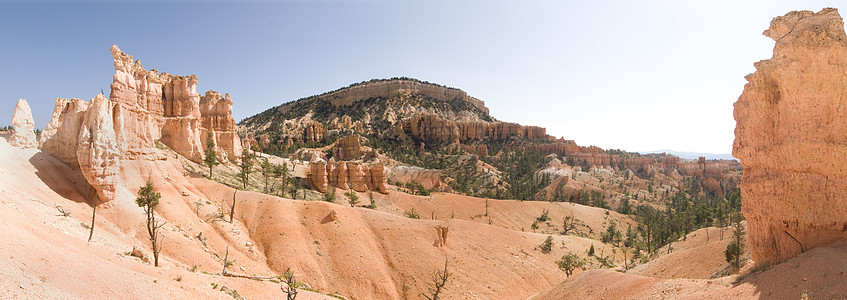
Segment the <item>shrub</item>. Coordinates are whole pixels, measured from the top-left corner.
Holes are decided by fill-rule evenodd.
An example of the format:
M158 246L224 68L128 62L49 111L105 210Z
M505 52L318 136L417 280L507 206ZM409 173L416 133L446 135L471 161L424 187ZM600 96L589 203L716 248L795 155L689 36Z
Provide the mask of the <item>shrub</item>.
M408 218L416 219L420 219L420 215L418 213L415 208L411 208L410 210L406 210L404 213L404 217L405 216Z
M546 254L552 251L552 244L553 240L552 236L548 236L544 242L540 245L538 247L541 251L541 252Z
M566 274L568 277L573 274L573 271L578 268L583 269L584 271L585 267L586 261L571 253L567 253L569 254L563 255L561 259L557 261L558 268L566 272Z

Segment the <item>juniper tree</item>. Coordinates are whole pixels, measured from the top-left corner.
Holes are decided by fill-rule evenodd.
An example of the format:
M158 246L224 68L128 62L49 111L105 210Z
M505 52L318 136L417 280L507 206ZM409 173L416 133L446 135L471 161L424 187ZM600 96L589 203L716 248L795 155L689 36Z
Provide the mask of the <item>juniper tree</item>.
M249 180L249 175L252 171L252 165L253 155L247 149L243 149L242 154L240 166L240 171L239 176L243 184L244 188L246 191Z
M158 266L158 260L161 249L161 241L159 235L159 229L166 223L161 223L156 220L155 209L158 206L161 194L155 191L155 188L152 182L148 180L145 185L140 188L138 194L138 198L136 198L136 202L139 207L142 207L146 216L146 225L153 252L154 260L154 266Z
M206 146L205 153L204 151L205 156L203 161L205 165L209 167L209 171L210 173L209 177L212 178L213 174L213 167L220 164L217 158L215 147L214 137L212 133L210 132L207 137Z

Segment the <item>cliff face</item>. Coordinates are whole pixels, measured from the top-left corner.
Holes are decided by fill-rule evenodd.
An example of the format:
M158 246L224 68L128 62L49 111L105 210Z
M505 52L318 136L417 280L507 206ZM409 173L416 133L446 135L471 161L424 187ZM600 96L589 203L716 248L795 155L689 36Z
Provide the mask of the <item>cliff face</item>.
M733 153L742 163L744 170L742 181L742 211L746 218L752 257L758 264L771 264L780 262L818 246L847 238L847 162L847 59L847 40L842 19L836 9L824 9L817 13L809 11L795 11L774 19L764 34L776 41L773 58L756 63L756 72L747 76L744 91L735 104L734 115L737 123Z
M465 143L482 140L507 140L513 137L518 138L526 138L532 140L549 140L553 139L546 134L546 128L534 126L524 126L515 123L478 121L474 122L448 120L432 114L414 116L399 121L395 125L393 132L396 137L405 138L409 137L428 144L439 145Z
M152 70L148 72L136 61L113 45L111 49L116 70L111 87L111 100L100 95L88 102L78 99L57 99L53 114L41 137L41 150L72 166L79 167L89 184L94 187L103 202L113 200L121 158L135 159L154 152L155 141L159 140L181 155L198 162L202 160L205 139L208 133L212 134L221 160L236 160L240 155L241 143L235 132L235 123L231 116L232 102L228 95L222 97L216 92L209 92L202 99L196 91L197 80L195 76L176 76Z
M234 121L231 116L232 102L228 96L224 97L213 91L207 92L201 104L201 97L196 90L198 80L196 76L179 76L166 73L159 74L156 70L146 71L138 61L133 61L133 57L121 51L117 46L113 45L111 49L116 71L111 86L110 100L114 101L119 105L124 121L118 140L127 150L131 157L149 152L154 146L154 141L159 140L180 154L192 160L199 162L203 157L204 142L207 134L212 132L216 140L217 151L224 160L233 160L240 156L241 142L235 134Z

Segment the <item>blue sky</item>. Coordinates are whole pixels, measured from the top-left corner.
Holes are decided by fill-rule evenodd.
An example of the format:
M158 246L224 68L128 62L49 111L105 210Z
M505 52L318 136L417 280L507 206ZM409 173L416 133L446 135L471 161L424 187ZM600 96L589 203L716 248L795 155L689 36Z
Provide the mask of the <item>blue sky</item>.
M213 89L233 96L236 121L282 103L370 79L407 76L462 89L485 102L495 119L547 127L549 134L575 140L579 144L639 151L662 149L719 153L731 152L734 124L731 106L743 89L745 75L754 71L753 62L771 57L773 41L761 35L773 17L795 10L818 10L824 7L838 7L836 1L518 1L303 1L236 3L187 1L146 3L137 1L71 3L66 1L0 2L0 124L8 125L17 98L26 98L32 106L37 128L46 126L56 97L90 99L102 90L108 94L114 71L109 46L115 44L150 68L181 75L196 74L199 78L198 93Z

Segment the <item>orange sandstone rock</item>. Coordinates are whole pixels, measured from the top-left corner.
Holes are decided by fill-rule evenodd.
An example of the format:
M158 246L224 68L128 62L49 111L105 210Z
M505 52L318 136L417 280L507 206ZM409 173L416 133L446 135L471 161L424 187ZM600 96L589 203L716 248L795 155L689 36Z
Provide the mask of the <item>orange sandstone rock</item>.
M746 77L748 82L735 105L734 115L737 122L733 153L743 164L742 193L742 211L747 219L748 237L752 258L760 265L775 264L816 247L847 238L847 140L847 40L842 19L836 9L828 8L816 13L809 11L795 11L774 19L764 34L776 41L773 58L755 63L756 71Z

